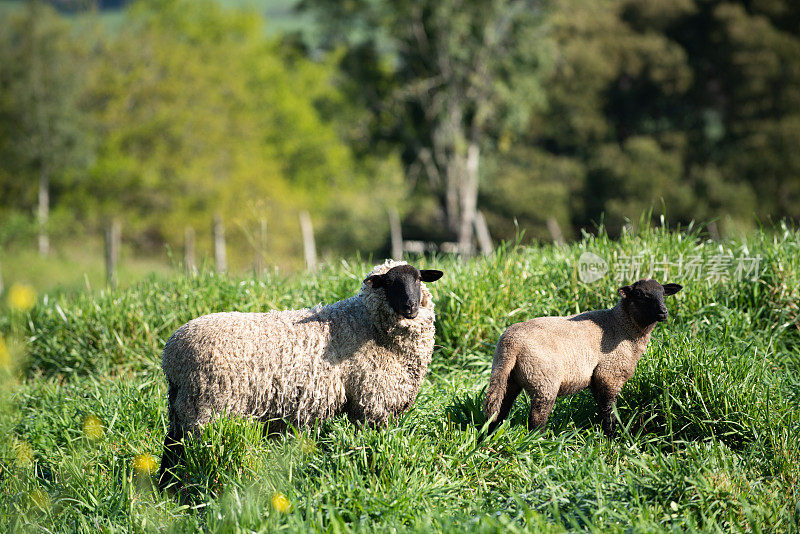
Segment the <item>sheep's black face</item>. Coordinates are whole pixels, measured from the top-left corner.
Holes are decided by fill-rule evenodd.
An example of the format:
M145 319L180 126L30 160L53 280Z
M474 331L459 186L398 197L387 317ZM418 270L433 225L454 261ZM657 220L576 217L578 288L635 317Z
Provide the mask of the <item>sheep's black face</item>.
M399 315L408 319L412 319L416 317L419 311L421 292L420 282L432 282L438 280L444 274L439 270L419 270L409 265L401 265L390 269L386 274L369 276L363 283L374 288L383 288L385 292L387 301L393 310Z
M626 302L628 308L638 324L643 325L649 325L656 322L666 321L669 315L664 302L664 296L674 295L683 288L680 284L661 284L654 280L638 280L633 285L620 288L618 292Z

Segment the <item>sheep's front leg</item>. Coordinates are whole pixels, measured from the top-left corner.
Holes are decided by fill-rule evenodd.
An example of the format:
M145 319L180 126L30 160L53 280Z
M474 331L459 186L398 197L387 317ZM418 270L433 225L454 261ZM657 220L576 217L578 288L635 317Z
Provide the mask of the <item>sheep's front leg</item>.
M350 422L359 429L366 428L378 429L387 427L391 416L392 415L379 407L373 406L364 406L360 403L349 399L344 408L344 410Z
M601 419L602 429L606 436L611 437L615 434L615 427L619 420L614 411L614 407L618 396L621 390L621 387L600 378L594 377L591 384L591 391L597 403Z

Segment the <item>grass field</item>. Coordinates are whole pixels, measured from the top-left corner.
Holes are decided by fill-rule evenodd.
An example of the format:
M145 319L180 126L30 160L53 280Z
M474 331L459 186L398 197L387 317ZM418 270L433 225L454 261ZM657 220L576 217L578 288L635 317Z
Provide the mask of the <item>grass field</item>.
M707 242L693 232L671 232L657 227L613 241L601 235L564 247L503 247L491 257L462 262L450 258L420 262L446 271L445 278L430 286L437 304L437 345L430 374L414 407L386 430L356 430L342 417L273 440L262 440L256 424L223 421L206 428L204 438L187 447L193 486L183 505L154 491L153 479L165 430L165 384L159 369L160 350L173 329L194 316L220 310L254 311L311 305L353 295L370 264L343 263L326 267L317 274L240 279L205 273L186 278L151 278L126 289L43 298L31 309L11 309L0 316L2 383L0 434L10 438L0 445L0 531L217 532L326 531L558 532L584 529L597 532L704 531L797 532L800 513L800 329L800 232L780 227L742 241ZM539 315L571 313L614 304L618 277L633 257L644 258L643 275L651 266L659 279L682 283L686 288L667 303L672 317L656 329L649 348L617 404L625 427L613 441L603 437L589 393L559 399L545 432L529 434L525 428L527 400L520 397L509 421L488 438L481 433L480 405L497 337L509 324ZM609 274L590 284L579 281L579 259L584 252L592 252L609 263ZM742 258L758 259L758 270L741 271Z

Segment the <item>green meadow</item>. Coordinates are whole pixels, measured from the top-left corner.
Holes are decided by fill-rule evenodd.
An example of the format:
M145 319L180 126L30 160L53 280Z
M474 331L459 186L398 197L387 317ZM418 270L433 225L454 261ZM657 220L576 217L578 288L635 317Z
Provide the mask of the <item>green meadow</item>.
M161 349L174 329L200 314L224 310L259 311L309 306L353 296L375 259L328 264L315 274L268 273L250 278L202 272L194 276L149 278L123 289L39 295L31 308L24 299L7 297L0 316L0 436L0 532L365 532L557 532L586 530L596 532L797 532L800 508L800 232L781 225L734 241L710 241L697 229L646 228L613 241L601 232L564 247L505 245L489 257L464 260L447 257L415 259L415 265L443 269L445 278L430 285L437 307L437 343L430 372L414 407L384 430L357 430L342 417L265 440L257 423L220 420L187 446L188 489L182 501L161 494L153 487L166 425L166 391L159 365ZM526 431L527 400L521 395L507 423L487 437L480 407L496 339L509 324L537 316L572 313L613 305L620 282L652 274L661 281L682 283L685 289L667 301L671 318L655 330L651 343L617 403L623 428L611 441L603 436L589 392L559 399L544 433ZM582 281L581 254L591 252L608 263L606 275L590 283Z

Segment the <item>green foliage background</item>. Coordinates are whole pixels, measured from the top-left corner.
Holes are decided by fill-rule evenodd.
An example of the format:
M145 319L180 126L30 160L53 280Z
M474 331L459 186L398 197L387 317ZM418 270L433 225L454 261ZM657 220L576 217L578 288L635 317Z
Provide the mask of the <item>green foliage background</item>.
M28 165L14 143L20 139L47 150L48 156L59 163L52 184L53 208L78 225L78 232L101 228L113 217L123 220L124 238L146 251L160 248L165 243L182 246L185 226L197 228L199 254L209 252L212 215L220 213L226 222L234 269L250 265L254 255L252 243L264 219L267 224L270 263L293 267L302 255L298 211L310 210L322 251L373 250L382 246L384 232L365 231L367 221L384 229L387 204L396 205L405 192L401 171L395 157L356 156L340 134L349 117L342 95L333 84L333 62L308 60L296 48L264 35L262 18L253 12L222 8L217 2L140 2L133 5L126 14L126 24L113 33L103 32L88 20L69 24L45 5L25 10L4 21L3 62L24 71L40 58L24 46L52 40L48 32L65 42L82 46L80 64L74 51L54 44L40 55L60 67L62 79L39 84L4 69L7 122L1 131L7 156L2 167L5 190L0 207L7 218L35 202L37 165ZM90 158L79 167L66 165L66 148L59 153L59 145L37 142L35 123L29 136L9 126L22 119L35 119L41 107L14 100L40 84L49 91L47 104L60 113L76 113L88 126L80 131L80 143L92 147ZM65 100L63 81L81 89L70 102ZM72 124L71 117L50 117L48 124ZM50 231L63 236L66 228L56 223ZM47 37L27 32L34 25Z
M408 237L437 241L455 238L445 224L442 187L425 173L417 152L439 134L420 103L430 86L445 96L472 91L463 110L465 132L481 143L479 206L495 239L510 239L522 227L527 239L548 240L547 220L554 219L570 239L602 222L612 236L649 209L672 224L713 219L721 236L749 231L760 221L800 218L800 79L800 11L795 2L605 0L498 1L486 5L371 1L236 2L142 0L115 14L57 13L44 2L4 2L0 32L0 246L11 252L29 245L36 225L19 226L35 210L38 178L50 174L52 214L48 229L59 245L96 235L110 217L122 218L124 239L138 253L160 254L165 244L180 251L185 225L196 227L200 256L210 255L210 218L219 212L227 222L233 269L252 266L262 222L267 221L268 263L296 269L301 263L298 211L310 209L323 257L351 256L355 252L384 254L388 249L387 208L399 209ZM489 48L477 38L482 21L505 22L514 25L514 47ZM416 19L456 70L442 77L420 43ZM494 55L483 73L469 71L470 59L490 49ZM454 133L452 153L464 152Z

